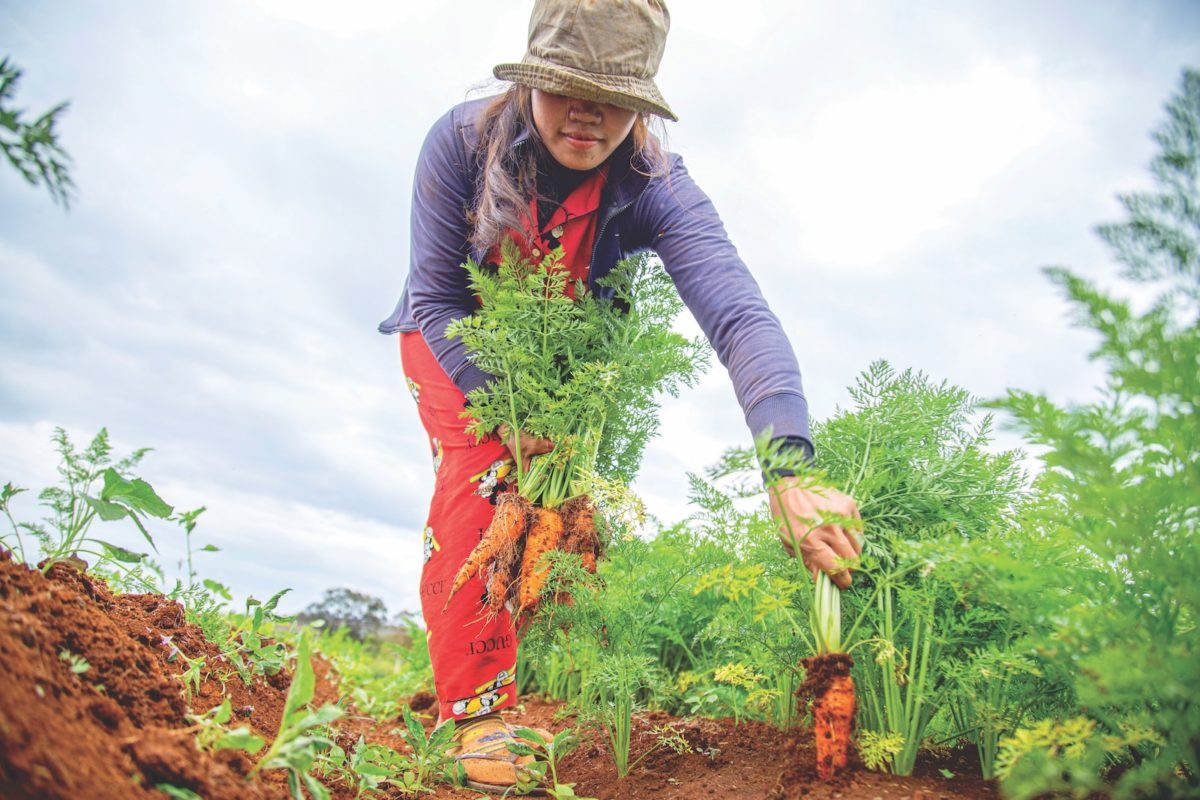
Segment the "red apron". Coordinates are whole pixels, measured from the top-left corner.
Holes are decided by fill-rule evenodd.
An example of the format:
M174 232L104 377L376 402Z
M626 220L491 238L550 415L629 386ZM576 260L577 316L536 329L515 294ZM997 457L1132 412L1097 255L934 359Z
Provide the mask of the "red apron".
M424 533L424 563L420 593L441 717L463 719L495 711L516 703L515 667L518 639L508 610L488 620L486 571L472 578L442 612L452 581L490 523L498 493L513 489L513 462L507 448L494 436L479 442L464 432L466 422L460 415L465 407L465 396L444 372L419 332L400 333L401 362L422 423L430 438L436 481ZM556 243L564 249L563 263L572 278L567 288L573 297L574 279L586 280L607 168L600 169L576 188L540 228L531 245L521 244L526 255L538 259ZM531 219L537 219L536 201L531 202Z

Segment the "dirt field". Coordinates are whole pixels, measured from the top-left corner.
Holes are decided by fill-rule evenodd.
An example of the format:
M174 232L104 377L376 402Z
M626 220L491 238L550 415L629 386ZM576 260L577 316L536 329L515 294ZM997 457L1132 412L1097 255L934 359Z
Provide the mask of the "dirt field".
M202 753L195 745L180 675L187 663L174 650L219 664L220 652L184 619L182 607L159 595L112 595L104 585L62 564L45 577L11 561L7 553L0 553L0 786L0 797L15 800L135 800L167 797L153 787L161 782L191 790L207 800L251 800L288 797L282 770L244 779L254 762L242 752ZM787 735L759 722L677 718L651 713L635 720L634 758L652 742L651 726L673 724L692 746L692 754L659 749L622 781L602 744L590 738L564 761L559 778L576 784L578 795L614 800L857 798L889 800L999 797L993 785L979 781L973 752L950 754L942 764L920 764L916 776L900 778L856 768L829 783L817 781L813 751L803 730ZM208 710L229 695L237 720L269 740L278 728L290 679L282 673L247 687L236 677L222 685L209 670L191 707ZM390 723L380 724L352 713L339 724L347 747L361 735L399 750L406 748ZM557 730L573 722L554 704L531 698L507 714L514 722ZM317 660L316 704L337 701L338 689L328 666ZM480 793L446 786L433 798L478 798ZM410 698L415 710L431 707L432 696ZM87 661L87 670L72 671L71 656ZM335 799L353 796L341 787L333 786Z

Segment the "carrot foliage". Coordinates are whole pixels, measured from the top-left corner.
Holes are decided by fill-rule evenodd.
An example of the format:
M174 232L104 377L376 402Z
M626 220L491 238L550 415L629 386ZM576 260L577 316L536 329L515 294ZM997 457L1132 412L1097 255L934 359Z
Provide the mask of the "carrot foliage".
M495 378L469 394L469 430L482 440L502 424L555 442L555 451L535 458L527 475L517 463L519 491L534 503L553 508L573 496L591 492L593 477L629 482L635 474L645 445L657 431L657 396L664 391L676 395L682 385L693 385L707 364L708 346L701 340L690 340L670 329L683 305L669 277L649 254L640 254L620 262L610 275L597 281L600 290L592 293L582 283L572 286L576 300L568 292L568 277L561 265L561 250L548 254L537 263L526 260L510 240L504 241L498 266L466 262L471 288L481 301L479 311L450 325L447 336L461 338L473 363Z

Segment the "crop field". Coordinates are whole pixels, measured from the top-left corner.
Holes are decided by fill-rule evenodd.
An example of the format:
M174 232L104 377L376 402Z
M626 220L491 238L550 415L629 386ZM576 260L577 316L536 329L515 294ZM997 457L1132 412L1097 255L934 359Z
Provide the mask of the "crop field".
M510 685L522 702L502 713L523 729L522 751L538 757L512 795L631 800L701 798L1200 798L1200 297L1200 74L1187 72L1159 130L1154 189L1122 198L1128 218L1099 229L1127 274L1155 296L1136 305L1059 268L1047 273L1094 335L1108 379L1099 401L1065 406L1022 388L985 402L933 376L880 361L867 365L849 391L853 403L815 424L816 466L768 447L735 448L691 479L691 515L672 523L648 525L629 496L596 485L597 513L585 547L551 550L534 564L538 584L523 587L517 671ZM387 639L283 616L277 608L286 591L234 608L230 590L191 557L207 550L201 511L181 512L156 492L145 452L115 453L105 431L81 443L57 433L60 483L36 493L9 482L0 491L0 795L14 799L475 798L449 754L453 725L433 728L438 712L424 630L417 623ZM865 550L845 591L783 551L768 502L779 460L812 486L833 486L857 499ZM151 550L162 531L179 525L189 545L183 575L169 580L151 558L110 543L106 529L135 525ZM998 449L992 438L1000 423L1022 435L1039 468L1029 473L1027 453ZM677 360L660 371L684 381L699 352L680 342ZM565 497L571 481L535 474L545 496ZM594 454L607 445L579 434Z

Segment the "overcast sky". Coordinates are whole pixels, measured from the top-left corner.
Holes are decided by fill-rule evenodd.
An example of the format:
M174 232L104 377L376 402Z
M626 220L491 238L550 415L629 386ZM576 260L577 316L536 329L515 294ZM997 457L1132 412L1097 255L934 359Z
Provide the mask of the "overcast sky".
M106 425L121 451L150 445L141 473L177 508L208 506L195 537L223 548L198 560L201 572L260 598L289 585L294 611L335 585L380 595L392 611L417 608L420 538L433 481L428 445L400 371L397 341L374 330L396 301L407 266L409 197L415 157L428 126L451 105L487 88L492 65L522 56L530 3L286 0L192 2L0 3L0 50L26 70L16 102L34 113L69 98L61 129L80 193L68 214L4 166L0 178L0 480L40 489L55 477L51 430L61 425L82 441ZM827 417L848 400L844 389L874 358L919 369L987 398L1014 387L1045 391L1058 400L1088 399L1101 373L1085 359L1092 339L1069 325L1068 308L1038 269L1057 263L1109 284L1117 270L1091 228L1120 215L1114 194L1147 185L1152 131L1185 66L1200 66L1200 2L799 2L673 0L672 30L658 84L682 121L667 127L668 142L709 194L797 349L813 417ZM700 387L665 405L662 436L650 447L638 488L658 517L673 522L687 513L685 476L750 438L725 371L716 363ZM175 572L181 537L172 525L155 528L168 573ZM39 516L31 492L14 505L20 518ZM104 533L136 547L136 533Z

